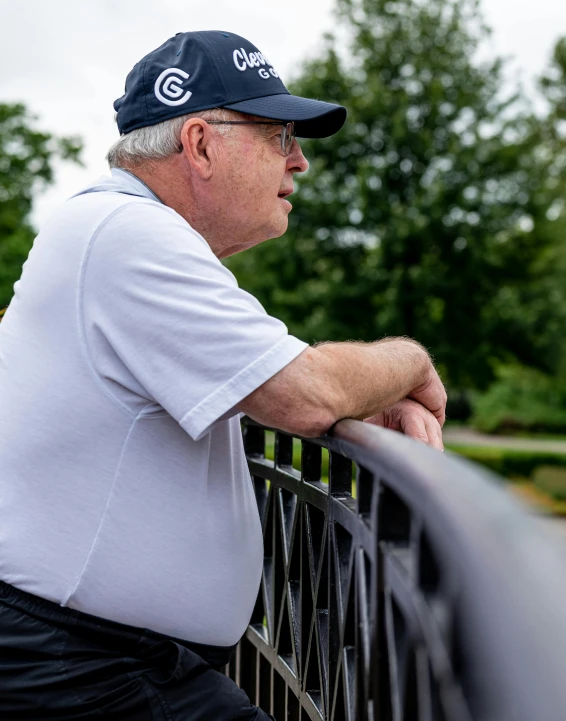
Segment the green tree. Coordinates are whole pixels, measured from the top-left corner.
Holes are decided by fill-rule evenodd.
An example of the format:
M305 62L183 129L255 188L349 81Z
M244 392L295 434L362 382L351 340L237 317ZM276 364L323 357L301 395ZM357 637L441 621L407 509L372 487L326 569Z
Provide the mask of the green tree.
M38 191L53 182L53 163L59 158L78 162L82 143L75 138L57 138L50 134L33 129L34 119L23 104L0 104L0 308L8 304L13 292L13 284L20 276L22 264L27 257L35 234L30 222L33 199Z
M543 132L543 141L538 151L543 157L548 167L538 193L544 197L544 204L547 208L546 212L538 221L535 234L542 239L543 252L537 260L533 280L524 290L521 302L532 328L537 352L544 361L543 368L555 376L566 392L566 284L564 280L566 276L566 37L556 43L550 65L540 80L540 86L548 105L548 112L542 124Z
M517 357L529 364L538 362L529 335L532 329L517 304L521 289L531 276L543 240L535 232L551 201L548 193L538 193L550 159L537 153L542 138L539 123L519 96L503 97L502 60L479 62L476 54L487 33L475 0L338 0L338 14L350 42L347 52L331 35L321 56L305 64L292 89L297 94L328 99L345 105L350 113L345 127L333 138L303 142L312 166L299 182L287 234L228 261L242 285L258 296L270 312L286 321L291 331L308 341L358 339L407 334L430 347L450 384L460 387L483 386L492 378L495 361Z
M541 139L536 153L546 164L546 172L537 191L540 206L547 208L546 213L538 218L533 233L541 242L542 251L533 264L531 279L517 293L516 305L521 308L525 324L529 326L533 350L539 361L538 365L544 372L515 362L499 366L496 373L497 377L486 392L474 397L472 424L481 430L489 432L529 431L564 432L566 428L566 285L564 281L566 274L566 38L557 41L550 65L539 82L548 106L540 122Z

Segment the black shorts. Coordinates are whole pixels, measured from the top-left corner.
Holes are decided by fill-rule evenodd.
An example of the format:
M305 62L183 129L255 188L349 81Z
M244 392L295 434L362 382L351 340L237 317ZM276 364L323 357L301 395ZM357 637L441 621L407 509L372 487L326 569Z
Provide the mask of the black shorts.
M62 719L104 719L108 721L266 721L273 718L251 704L247 696L221 671L235 648L194 644L146 630L108 621L70 609L64 608L0 582L0 720L5 721Z

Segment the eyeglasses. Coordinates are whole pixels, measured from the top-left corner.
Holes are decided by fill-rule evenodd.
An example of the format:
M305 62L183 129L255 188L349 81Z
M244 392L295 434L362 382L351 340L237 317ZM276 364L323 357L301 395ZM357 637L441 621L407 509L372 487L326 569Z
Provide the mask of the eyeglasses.
M285 123L276 121L234 121L212 120L207 120L208 124L248 125L279 125L283 127L281 135L281 149L285 156L289 156L295 137L295 129L294 122L289 122Z

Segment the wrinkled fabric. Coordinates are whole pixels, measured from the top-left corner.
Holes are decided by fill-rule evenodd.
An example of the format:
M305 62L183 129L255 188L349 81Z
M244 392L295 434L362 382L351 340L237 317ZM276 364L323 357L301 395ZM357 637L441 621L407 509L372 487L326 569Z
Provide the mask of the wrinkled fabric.
M257 599L263 564L262 528L241 435L239 403L304 351L306 344L289 335L283 322L269 316L257 300L241 289L201 235L131 174L114 169L111 178L103 179L63 204L43 226L33 246L0 329L0 539L0 580L31 594L90 615L203 644L232 645L245 633Z
M111 622L58 606L0 582L0 718L4 721L62 719L103 719L113 721L267 721L272 717L250 703L248 696L220 671L229 660L235 647L218 647L192 644L149 631Z

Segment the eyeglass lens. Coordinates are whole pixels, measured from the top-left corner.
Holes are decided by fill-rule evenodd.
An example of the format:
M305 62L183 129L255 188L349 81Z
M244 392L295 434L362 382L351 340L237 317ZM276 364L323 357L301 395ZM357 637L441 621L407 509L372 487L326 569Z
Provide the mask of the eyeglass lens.
M292 147L295 136L294 123L288 122L283 128L281 139L281 145L285 155L289 155Z

